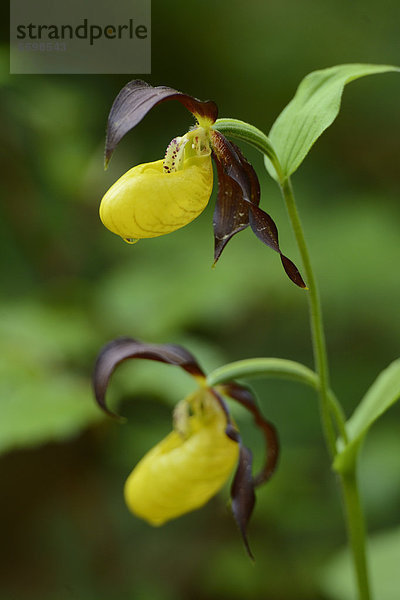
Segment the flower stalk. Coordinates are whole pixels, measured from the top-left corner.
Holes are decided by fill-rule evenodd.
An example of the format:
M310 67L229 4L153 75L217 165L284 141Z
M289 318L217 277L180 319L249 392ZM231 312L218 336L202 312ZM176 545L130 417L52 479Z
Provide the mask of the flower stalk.
M340 479L345 509L348 535L352 553L359 596L359 600L371 600L368 566L366 552L366 528L361 503L356 468L348 473L340 475Z
M319 390L321 419L328 449L332 460L336 454L336 437L330 413L329 404L329 370L324 329L323 324L321 303L319 291L313 269L304 234L296 204L290 179L288 177L280 184L282 193L299 250L302 258L308 289L311 328L313 348L316 371L319 377Z

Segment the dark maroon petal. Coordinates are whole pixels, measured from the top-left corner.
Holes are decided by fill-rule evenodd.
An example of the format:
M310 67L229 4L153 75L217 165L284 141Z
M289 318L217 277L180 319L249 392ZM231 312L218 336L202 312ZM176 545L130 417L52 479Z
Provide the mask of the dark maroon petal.
M299 271L294 263L288 258L281 253L280 254L281 261L285 271L288 276L295 284L304 289L308 289Z
M178 100L196 117L208 118L212 122L216 122L218 111L216 104L212 101L201 101L191 96L165 86L154 87L141 80L132 80L118 94L112 106L108 119L105 153L105 164L107 165L115 148L124 135L139 123L150 110L158 104L167 100Z
M305 288L306 286L299 272L292 261L283 255L280 249L276 224L270 216L258 206L260 198L260 188L257 176L253 168L236 145L226 139L220 132L212 130L212 142L219 180L222 172L222 181L219 185L219 191L214 219L215 249L215 263L221 254L228 241L237 233L243 229L249 224L257 237L261 241L279 254L286 273L293 282L300 287ZM235 184L229 184L229 177ZM242 207L247 203L247 210Z
M179 366L192 375L197 376L204 377L204 374L193 355L182 347L177 345L167 344L147 344L128 337L123 337L112 341L105 345L100 352L96 361L93 376L93 384L96 401L101 408L110 416L116 417L117 416L108 409L105 402L105 398L109 380L117 365L126 360L135 358L148 359L174 365Z
M248 201L244 199L243 188L253 204L258 205L260 200L260 188L257 176L253 168L244 157L237 146L228 140L218 132L212 132L214 155L217 168L218 180L218 196L213 219L215 243L214 258L215 265L226 245L233 236L249 226L249 206Z
M254 396L250 389L234 382L223 385L223 393L234 399L252 413L255 423L261 430L264 436L266 447L266 458L263 466L260 472L253 478L254 486L256 487L267 481L272 475L276 468L279 454L279 442L276 430L272 423L266 420L261 413L255 401Z
M242 444L239 435L236 435L240 445L239 463L231 489L232 507L233 514L242 536L245 547L250 557L253 558L247 538L247 528L255 503L255 488L268 480L276 468L279 450L279 443L275 427L263 417L256 404L254 396L250 389L234 382L221 386L223 393L234 399L252 413L256 424L263 433L266 445L266 457L264 465L259 473L254 477L252 473L252 452Z
M253 231L258 239L280 254L278 238L278 230L272 218L258 206L250 208L250 224Z
M233 236L244 229L249 225L249 210L248 205L243 199L242 190L238 183L225 173L222 163L215 157L218 176L218 195L214 213L213 222L215 246L214 251L214 265L217 261L226 245Z
M279 247L278 236L278 232L275 224L271 217L261 209L255 206L250 208L250 223L252 230L260 241L261 241L280 254L281 261L285 271L288 276L295 284L303 289L307 287L299 271L293 262L282 253Z
M227 140L223 134L215 130L211 130L211 136L212 146L214 154L221 163L226 174L239 184L241 188L243 199L247 201L251 201L252 197L251 181L246 170L243 165L245 163L249 164L244 158L239 149L234 143ZM255 173L255 177L258 183L257 175Z
M250 558L254 560L249 544L247 536L247 528L255 503L254 484L252 474L252 452L241 444L240 449L238 466L231 488L231 504L232 512L241 534L247 552Z
M222 409L226 417L227 425L225 432L229 438L233 439L234 441L238 441L236 437L237 431L236 427L233 425L227 404L226 403L222 396L218 393L216 389L211 387L209 390L210 392L215 398Z

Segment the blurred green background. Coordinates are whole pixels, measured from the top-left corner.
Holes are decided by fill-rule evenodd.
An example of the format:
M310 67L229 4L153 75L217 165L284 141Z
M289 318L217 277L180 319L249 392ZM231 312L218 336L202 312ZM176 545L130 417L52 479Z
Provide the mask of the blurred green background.
M254 356L280 356L313 365L307 318L306 295L287 280L276 257L247 230L229 244L216 269L212 270L212 204L193 224L169 236L129 246L103 228L98 217L98 204L107 187L132 165L161 158L170 139L187 131L192 116L179 104L167 103L158 107L121 142L106 174L102 166L105 124L112 100L130 76L8 76L8 44L1 48L1 151L0 432L1 515L0 600L180 600L187 599L346 600L354 597L349 576L336 552L346 544L341 506L321 436L316 400L312 393L294 384L254 381L264 414L279 427L282 449L279 471L270 483L260 491L249 531L257 563L248 561L226 506L228 487L204 508L156 530L129 515L122 498L123 482L137 460L170 429L171 408L192 386L190 378L178 369L140 361L122 366L114 378L109 398L129 420L123 427L104 418L94 405L90 385L91 369L100 346L117 335L130 335L148 341L181 343L194 352L208 371L226 362ZM399 298L400 80L395 73L362 79L346 88L340 117L317 144L293 180L303 221L321 286L334 387L349 415L380 370L400 354ZM221 115L247 120L267 132L305 74L313 70L345 62L400 64L400 4L395 0L247 2L152 2L152 75L144 78L154 85L164 84L218 103ZM399 407L393 408L370 433L362 459L362 491L375 554L374 571L379 600L398 600L400 580L393 579L389 561L400 555ZM278 222L282 251L300 263L278 190L264 172L261 155L241 145L258 172L262 186L262 205ZM262 443L246 414L236 413L246 442L260 455Z

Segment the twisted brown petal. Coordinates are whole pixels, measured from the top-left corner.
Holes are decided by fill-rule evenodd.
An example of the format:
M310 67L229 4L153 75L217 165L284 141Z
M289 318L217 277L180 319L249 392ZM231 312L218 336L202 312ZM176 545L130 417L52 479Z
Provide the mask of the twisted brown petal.
M250 548L247 535L247 529L248 523L255 505L255 499L254 486L252 474L252 455L251 451L240 443L239 462L231 488L231 496L232 502L231 506L234 517L242 537L245 548L250 558L254 561L254 557Z
M216 104L212 101L201 101L191 96L165 86L154 87L141 80L133 80L123 87L115 99L108 117L107 134L105 152L105 165L107 165L115 148L124 135L139 123L150 110L158 104L168 100L178 100L195 116L209 119L213 123L217 118L218 110Z
M254 399L254 396L250 389L233 382L228 384L224 385L223 389L225 394L239 402L243 406L252 413L255 423L261 430L264 436L266 447L266 457L264 465L261 470L254 478L254 486L257 487L267 481L272 475L276 469L279 453L279 442L276 429L273 424L264 418L259 409Z
M215 247L214 248L214 265L217 261L226 245L233 236L244 229L249 225L249 209L247 204L243 199L242 189L238 183L225 173L222 163L214 156L217 169L218 179L218 195L215 207L213 221Z
M215 151L214 158L216 163L218 176L218 196L213 219L215 243L214 264L218 260L224 248L228 242L235 234L244 229L250 224L249 204L243 197L243 186L244 186L253 205L258 206L260 199L260 188L257 176L253 168L243 155L240 155L240 150L235 144L231 143L234 158L241 163L241 173L238 169L234 179L226 171L223 161L219 159ZM221 142L219 150L223 150L223 145Z
M111 376L117 366L122 362L126 360L135 358L148 359L174 365L179 366L192 375L197 376L204 377L204 374L193 355L181 346L169 344L147 344L128 337L121 337L106 344L100 352L96 361L93 376L93 384L96 401L103 411L110 416L119 417L109 410L106 405L105 398L108 385Z
M251 390L233 382L222 386L223 393L236 400L252 413L256 424L262 431L266 445L266 457L264 465L259 473L254 477L252 473L252 452L242 444L239 435L237 440L240 445L240 450L238 467L231 487L232 509L233 514L242 536L245 547L250 557L253 558L247 536L247 528L255 503L255 488L268 480L276 469L279 451L279 443L275 427L263 417L256 404Z
M212 144L217 166L218 175L222 174L222 181L219 185L219 191L214 218L215 250L215 262L217 261L228 241L237 233L243 229L249 224L257 237L261 241L279 254L285 271L289 278L300 287L305 288L306 286L298 270L292 261L285 256L280 249L277 228L272 218L258 206L260 198L260 188L257 175L252 167L235 144L227 140L220 132L212 130Z

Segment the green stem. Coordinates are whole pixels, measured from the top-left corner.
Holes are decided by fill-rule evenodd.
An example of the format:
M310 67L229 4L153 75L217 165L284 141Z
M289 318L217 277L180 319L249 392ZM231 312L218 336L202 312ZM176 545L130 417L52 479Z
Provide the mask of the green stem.
M340 478L345 506L348 535L352 551L359 597L359 600L371 600L366 553L366 534L364 518L360 500L356 471L356 465L350 473L341 474Z
M282 192L301 256L305 273L306 282L308 287L312 340L316 370L319 377L320 410L322 423L326 441L332 458L336 455L336 437L330 414L329 399L329 373L324 330L323 326L321 306L319 292L314 274L299 215L297 209L290 180L288 177L281 185Z
M335 439L335 434L329 412L329 392L330 394L328 364L320 298L315 276L312 267L290 180L288 177L281 185L282 192L302 258L309 290L309 297L311 328L316 369L319 376L319 389L321 418L328 447L333 457L337 454ZM366 553L366 540L364 518L359 495L356 471L357 467L355 462L353 468L347 472L339 474L345 508L347 528L353 559L359 600L370 600L368 572Z

